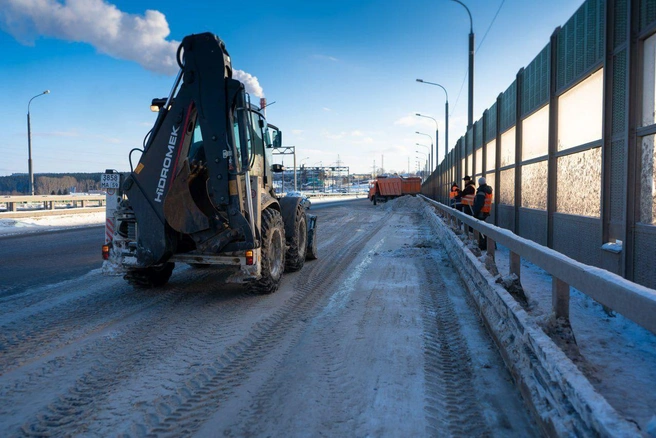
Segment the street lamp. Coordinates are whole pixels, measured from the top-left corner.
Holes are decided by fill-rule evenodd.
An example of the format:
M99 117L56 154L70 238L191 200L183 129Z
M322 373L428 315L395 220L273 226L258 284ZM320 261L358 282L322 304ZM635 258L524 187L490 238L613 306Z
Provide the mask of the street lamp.
M45 90L45 91L31 98L28 103L27 119L28 137L28 158L29 180L29 186L30 194L34 197L34 179L32 162L31 145L31 132L30 109L30 105L33 99L43 95L49 94L51 90Z
M462 1L458 0L451 0L463 6L466 10L469 16L470 22L469 45L469 67L468 69L469 85L468 118L468 130L472 127L473 123L473 109L474 87L474 43L473 22L471 14L469 9Z
M437 167L437 163L439 159L438 151L439 149L438 145L439 143L439 132L438 125L437 121L433 117L416 113L416 116L421 117L429 118L433 120L434 121L436 126L435 147L434 156L435 158L434 163L435 167Z
M432 156L433 140L432 136L431 136L427 134L416 131L416 134L423 135L429 137L431 140L431 144L430 149L431 153L429 155L430 158L432 158ZM429 159L431 168L432 168L432 159Z
M417 153L424 155L426 157L425 160L424 171L425 171L427 166L428 166L429 159L429 155L421 151L414 151ZM424 176L424 181L425 179L425 174Z
M425 148L426 148L426 149L430 154L430 147L428 145L420 144L421 143L416 143L416 145L421 146Z
M449 123L448 117L449 111L449 106L448 93L445 87L439 84L432 82L425 81L422 79L416 79L417 82L423 83L436 86L442 88L445 93L445 141L445 159L448 151L449 141L448 143ZM416 116L428 117L419 114ZM437 130L436 132L436 137L437 139ZM436 139L436 144L438 143ZM437 149L437 144L436 148Z

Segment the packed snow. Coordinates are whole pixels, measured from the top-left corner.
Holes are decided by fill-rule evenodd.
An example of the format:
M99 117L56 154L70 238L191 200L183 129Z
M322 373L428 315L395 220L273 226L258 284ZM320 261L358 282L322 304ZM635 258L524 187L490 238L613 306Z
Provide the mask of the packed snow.
M45 231L55 231L63 229L88 226L96 226L104 224L105 220L105 212L95 212L93 213L67 214L29 218L8 218L0 216L0 236L4 236Z
M560 346L586 376L598 392L624 417L637 424L646 436L656 437L656 336L620 315L605 308L572 287L570 307L572 335L575 339L574 346L564 343ZM548 273L527 261L522 259L521 270L521 282L527 301L526 312L548 331L551 306L552 279ZM77 227L103 225L105 218L104 213L79 214L18 219L0 218L0 236ZM495 256L498 271L504 279L509 275L509 250L499 245ZM394 206L390 202L381 209L388 210L400 207L409 200L399 199ZM334 198L312 198L312 205L335 200Z

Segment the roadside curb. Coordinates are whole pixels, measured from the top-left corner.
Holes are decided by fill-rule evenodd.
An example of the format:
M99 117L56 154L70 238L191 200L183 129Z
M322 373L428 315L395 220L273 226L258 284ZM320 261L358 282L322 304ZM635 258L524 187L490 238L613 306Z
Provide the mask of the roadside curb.
M519 389L543 432L548 436L589 436L630 437L641 436L640 430L632 423L621 417L617 412L594 388L576 366L554 343L506 290L495 282L494 278L455 234L426 203L423 209L423 216L429 221L471 295L477 304L481 315Z

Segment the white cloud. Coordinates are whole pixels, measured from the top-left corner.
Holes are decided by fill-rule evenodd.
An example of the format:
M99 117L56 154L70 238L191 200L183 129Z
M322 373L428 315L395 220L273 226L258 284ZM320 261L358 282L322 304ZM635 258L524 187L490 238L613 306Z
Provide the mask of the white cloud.
M332 112L332 109L325 107L322 108L322 109L327 112Z
M292 134L296 135L300 135L305 131L297 129L292 129L291 132Z
M101 53L117 58L137 62L147 70L172 76L178 72L178 66L175 58L179 42L174 40L167 40L170 30L166 17L161 12L147 9L143 15L124 13L115 6L103 0L64 0L64 4L56 0L0 0L0 27L25 45L33 45L38 37L42 36L90 44ZM244 83L248 92L259 97L263 97L262 89L256 77L239 70L234 70L235 77Z
M433 120L423 117L416 116L416 113L410 113L398 119L393 124L406 127L410 127L423 128L423 127L435 129L435 123Z
M340 60L332 56L323 55L319 54L316 54L312 56L316 59L327 60L334 62L338 62Z
M328 139L335 140L339 140L344 138L347 134L346 132L342 132L335 134L325 130L321 132L321 136Z
M261 98L265 96L262 88L259 83L258 78L240 70L234 70L233 74L233 78L238 80L244 83L245 88L247 92Z
M371 137L358 137L358 139L354 140L353 139L350 143L354 145L367 145L372 144L374 143L374 139Z

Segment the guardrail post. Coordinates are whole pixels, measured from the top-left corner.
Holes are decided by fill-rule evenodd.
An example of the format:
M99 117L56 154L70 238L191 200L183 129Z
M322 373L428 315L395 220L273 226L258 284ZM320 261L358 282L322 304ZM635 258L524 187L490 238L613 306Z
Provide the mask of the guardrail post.
M10 203L7 203L8 208L6 209L9 211L16 212L17 210L17 203L13 202L8 202Z
M49 204L49 208L50 210L54 210L55 208L55 203L54 201L50 201Z
M487 255L492 258L493 261L495 257L495 252L496 246L495 242L492 238L488 236L487 239Z
M83 200L81 202L81 207L84 208L86 207L86 202L87 201Z
M510 251L510 274L515 274L519 279L520 277L521 258L520 255Z
M556 318L564 318L569 320L569 312L570 290L569 284L555 277L552 277L552 308Z

